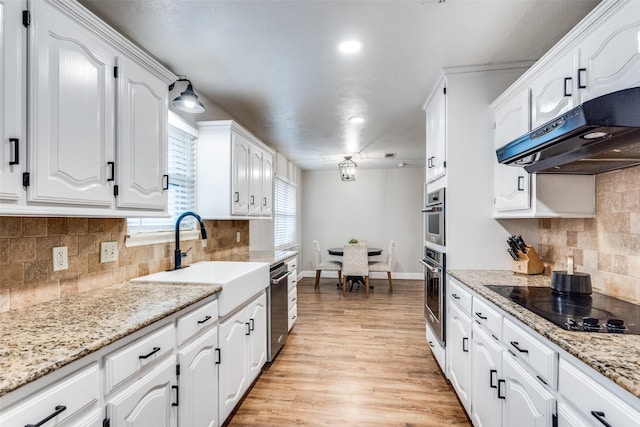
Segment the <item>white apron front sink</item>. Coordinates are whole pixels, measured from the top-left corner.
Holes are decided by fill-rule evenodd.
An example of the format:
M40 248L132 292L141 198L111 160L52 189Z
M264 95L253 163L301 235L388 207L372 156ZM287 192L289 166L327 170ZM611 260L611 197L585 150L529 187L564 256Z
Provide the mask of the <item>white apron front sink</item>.
M218 297L219 317L225 317L256 295L269 286L269 263L247 262L203 261L182 269L155 273L130 280L134 282L183 283L191 283L217 285L221 286L222 290Z

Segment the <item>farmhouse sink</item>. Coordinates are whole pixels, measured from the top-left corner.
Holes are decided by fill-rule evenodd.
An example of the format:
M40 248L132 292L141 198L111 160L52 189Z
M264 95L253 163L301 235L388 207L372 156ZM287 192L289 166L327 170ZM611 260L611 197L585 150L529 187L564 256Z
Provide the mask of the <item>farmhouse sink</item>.
M261 291L269 286L269 263L244 262L203 261L182 269L155 273L130 280L134 282L188 283L218 285L223 288L218 297L219 316L224 317L232 312Z

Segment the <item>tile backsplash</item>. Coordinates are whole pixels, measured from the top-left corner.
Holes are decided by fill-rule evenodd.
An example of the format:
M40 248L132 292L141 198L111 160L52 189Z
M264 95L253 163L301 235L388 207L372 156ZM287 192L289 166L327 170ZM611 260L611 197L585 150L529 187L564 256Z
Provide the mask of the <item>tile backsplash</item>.
M596 219L539 219L539 250L542 260L549 266L549 270L566 270L566 257L572 254L577 270L591 274L593 289L636 303L640 303L640 166L607 173L596 176Z
M173 266L174 242L130 247L125 247L126 231L126 219L76 218L57 217L43 218L0 216L0 312L21 308L121 282L140 276L168 269ZM204 249L199 241L181 241L181 249L193 248L183 262L187 265L194 262L213 259L248 250L249 244L249 220L231 220L227 221L205 220L205 226L208 236L208 245ZM99 263L100 242L117 240L119 253L117 262ZM66 246L68 251L68 270L53 272L53 247ZM236 242L237 232L241 233L240 243Z

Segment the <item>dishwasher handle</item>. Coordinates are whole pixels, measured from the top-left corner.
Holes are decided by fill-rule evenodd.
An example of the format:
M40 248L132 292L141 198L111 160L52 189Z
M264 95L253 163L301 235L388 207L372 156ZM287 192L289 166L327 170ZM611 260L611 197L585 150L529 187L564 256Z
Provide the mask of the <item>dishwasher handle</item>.
M271 281L271 285L277 285L279 281L280 281L291 274L291 271L284 271L275 277L271 278L270 283Z

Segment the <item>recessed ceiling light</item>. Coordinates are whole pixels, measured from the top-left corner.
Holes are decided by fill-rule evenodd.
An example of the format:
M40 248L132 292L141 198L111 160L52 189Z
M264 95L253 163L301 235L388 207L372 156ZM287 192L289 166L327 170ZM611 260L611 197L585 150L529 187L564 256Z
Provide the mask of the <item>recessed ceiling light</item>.
M354 53L360 51L362 47L362 43L356 40L349 40L351 41L346 41L341 43L339 46L339 50L344 53Z
M363 117L355 116L354 116L349 119L351 123L356 124L360 124L365 122L363 121L365 121Z

